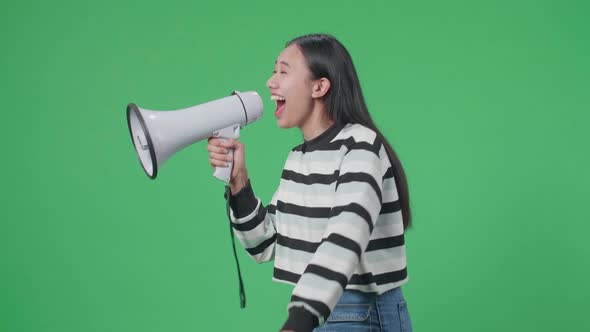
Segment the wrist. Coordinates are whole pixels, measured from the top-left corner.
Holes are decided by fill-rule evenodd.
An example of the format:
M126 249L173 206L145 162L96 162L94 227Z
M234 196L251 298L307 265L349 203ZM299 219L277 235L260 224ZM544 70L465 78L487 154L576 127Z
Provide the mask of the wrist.
M244 188L246 185L248 181L248 175L246 170L240 172L234 177L230 180L229 185L232 195L234 195Z

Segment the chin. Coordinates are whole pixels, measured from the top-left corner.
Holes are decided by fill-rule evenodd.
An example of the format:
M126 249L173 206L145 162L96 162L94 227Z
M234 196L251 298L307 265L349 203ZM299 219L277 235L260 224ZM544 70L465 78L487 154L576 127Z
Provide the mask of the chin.
M286 129L291 128L294 126L290 125L289 124L284 118L280 118L282 119L277 119L277 123L278 127Z

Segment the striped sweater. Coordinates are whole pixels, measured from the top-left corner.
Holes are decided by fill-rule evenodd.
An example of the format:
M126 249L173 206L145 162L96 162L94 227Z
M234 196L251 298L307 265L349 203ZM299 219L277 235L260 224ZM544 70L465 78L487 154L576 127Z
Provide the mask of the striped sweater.
M266 208L254 194L250 182L239 192L230 197L230 215L235 235L250 255L258 262L274 261L273 280L295 285L288 308L289 316L282 329L310 332L315 326L322 325L338 301L344 288L370 292L381 293L404 284L407 280L404 232L398 195L390 161L382 142L373 130L358 124L339 125L335 124L317 137L292 149L286 161L279 186Z

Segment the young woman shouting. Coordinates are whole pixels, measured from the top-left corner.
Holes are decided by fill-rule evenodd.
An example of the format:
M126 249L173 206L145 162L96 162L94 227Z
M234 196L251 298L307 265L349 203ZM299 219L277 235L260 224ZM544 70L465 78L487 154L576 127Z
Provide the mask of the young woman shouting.
M208 149L212 166L223 166L229 160L228 149L234 148L234 162L230 187L231 220L234 233L251 256L258 262L274 261L273 280L294 285L286 321L281 329L286 331L411 331L411 323L401 287L408 279L407 275L404 233L410 222L409 192L405 175L398 157L369 115L351 57L343 45L331 35L315 34L298 37L289 42L276 60L274 71L267 83L272 98L276 103L277 125L282 128L300 128L304 141L291 150L287 158L278 188L267 207L255 196L247 173L244 145L236 140L209 139Z

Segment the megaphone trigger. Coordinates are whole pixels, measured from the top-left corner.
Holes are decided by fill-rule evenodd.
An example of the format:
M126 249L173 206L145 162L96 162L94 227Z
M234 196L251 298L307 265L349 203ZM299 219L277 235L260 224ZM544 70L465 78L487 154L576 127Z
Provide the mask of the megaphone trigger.
M228 184L231 179L231 174L233 167L233 149L228 149L228 153L231 161L228 162L226 166L219 167L215 167L214 176ZM213 133L213 136L219 138L223 140L239 138L240 132L240 124L236 124L231 126L227 127Z

